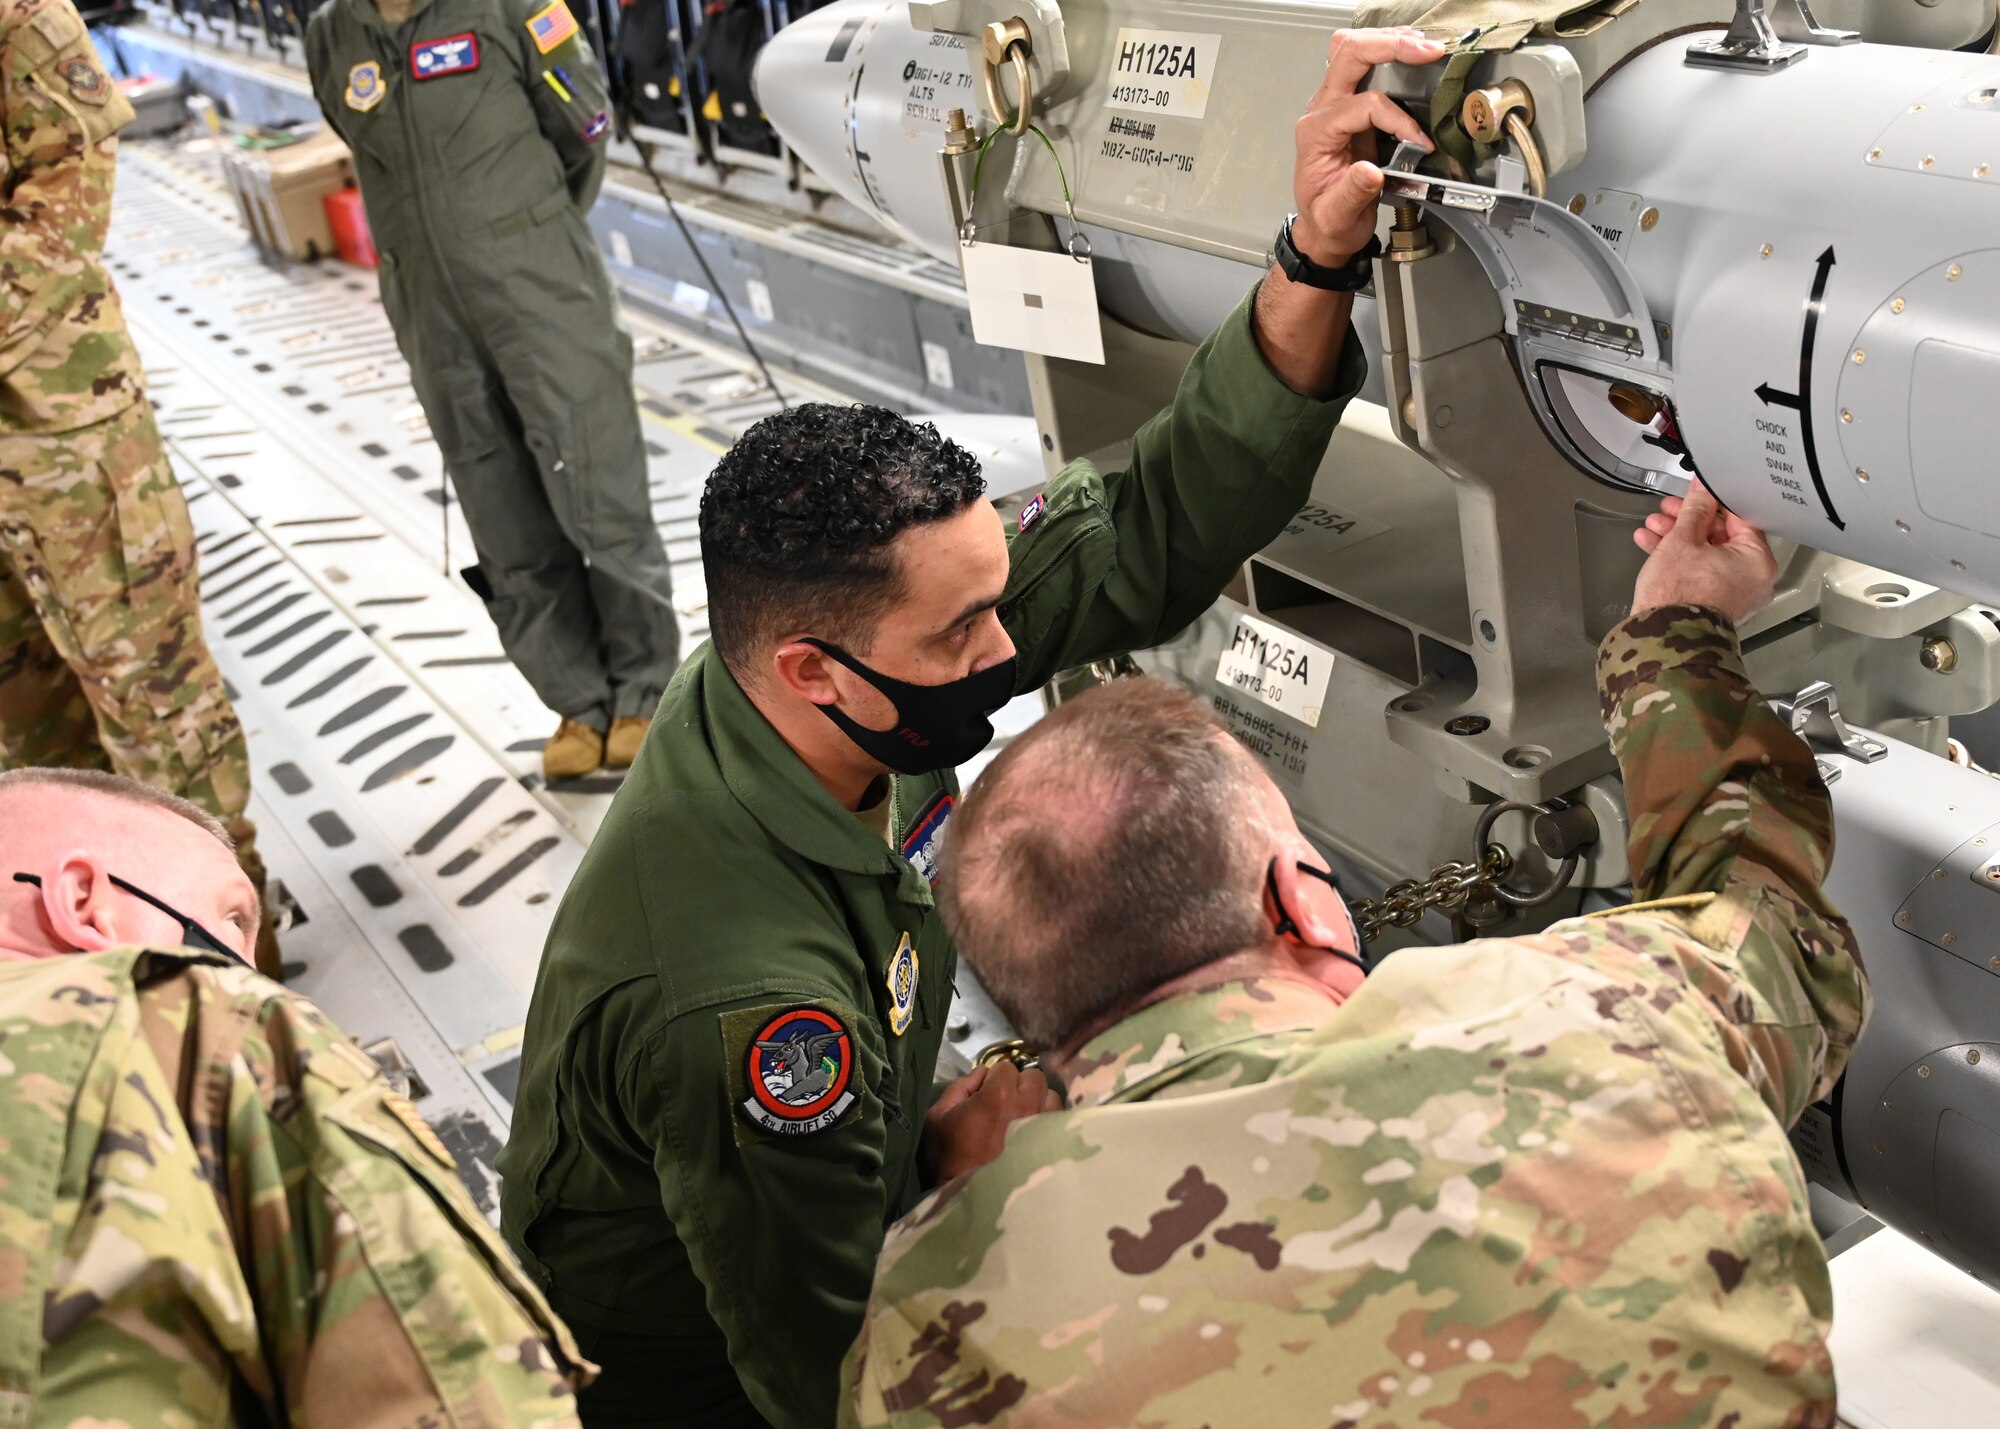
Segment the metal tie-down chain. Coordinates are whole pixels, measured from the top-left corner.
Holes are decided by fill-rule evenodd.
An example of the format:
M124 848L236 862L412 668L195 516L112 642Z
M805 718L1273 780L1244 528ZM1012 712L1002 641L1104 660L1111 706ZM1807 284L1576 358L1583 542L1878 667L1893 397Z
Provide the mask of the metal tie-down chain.
M1471 928L1491 927L1505 920L1508 908L1529 908L1552 902L1571 882L1579 865L1581 847L1595 840L1595 820L1587 821L1591 832L1583 842L1565 842L1553 848L1536 833L1545 853L1561 859L1547 885L1526 893L1505 886L1517 862L1506 846L1490 841L1489 834L1501 815L1518 811L1544 820L1557 816L1558 805L1501 800L1488 805L1477 823L1473 841L1483 851L1477 864L1453 860L1440 865L1424 880L1405 880L1389 887L1380 899L1355 898L1348 905L1364 941L1372 941L1384 927L1413 927L1428 910L1460 915Z
M1380 899L1356 898L1348 905L1363 941L1372 941L1384 927L1408 928L1416 924L1431 909L1448 914L1458 911L1470 900L1482 895L1490 900L1514 868L1514 857L1500 844L1489 844L1478 864L1450 860L1437 866L1427 878L1404 880L1388 887Z

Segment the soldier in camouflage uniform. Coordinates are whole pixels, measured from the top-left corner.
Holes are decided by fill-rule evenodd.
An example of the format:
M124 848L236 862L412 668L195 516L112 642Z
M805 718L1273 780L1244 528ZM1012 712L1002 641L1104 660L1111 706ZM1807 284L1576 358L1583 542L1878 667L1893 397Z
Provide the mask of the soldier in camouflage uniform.
M109 768L192 799L227 821L244 867L261 891L265 878L248 817L249 767L245 738L201 631L193 529L141 386L143 375L101 254L110 217L117 131L133 117L131 108L102 66L71 0L0 0L0 119L4 119L5 165L0 171L0 766L40 765ZM260 944L259 965L277 971L277 944L267 931Z
M175 907L212 921L224 943L248 944L213 912L219 900L251 908L246 880L192 808L120 780L122 791L29 783L44 771L0 775L0 1230L0 1422L97 1429L249 1423L337 1429L577 1425L574 1393L592 1371L461 1186L448 1150L373 1063L314 1008L221 952L125 947L61 957L75 945L60 934L93 858ZM107 917L137 932L159 907L119 888L117 906L85 917L100 932ZM11 877L24 866L41 881L31 889Z
M857 1426L1445 1426L1816 1426L1835 1424L1828 1270L1785 1128L1835 1081L1867 1015L1868 990L1849 927L1819 892L1831 851L1830 805L1812 756L1747 683L1732 623L1768 599L1773 566L1761 538L1699 494L1639 534L1650 550L1634 614L1603 641L1598 669L1605 717L1627 786L1636 905L1523 937L1396 952L1362 978L1344 905L1302 867L1323 868L1259 766L1208 728L1194 696L1116 685L1065 706L1003 753L958 814L944 887L960 950L1007 1011L1054 1039L1069 1109L1017 1124L998 1160L945 1188L888 1234L864 1331L850 1358L843 1424ZM1124 902L1131 927L1204 930L1216 911L1257 924L1251 937L1163 967L1177 934L1127 939L1098 915ZM1166 865L1166 834L1138 848L1127 830L1226 828L1181 844L1211 851L1209 886ZM1175 746L1224 749L1234 774L1204 776ZM1092 993L1125 977L1127 989L1106 1015L1088 1015ZM1042 892L1038 869L1081 874Z

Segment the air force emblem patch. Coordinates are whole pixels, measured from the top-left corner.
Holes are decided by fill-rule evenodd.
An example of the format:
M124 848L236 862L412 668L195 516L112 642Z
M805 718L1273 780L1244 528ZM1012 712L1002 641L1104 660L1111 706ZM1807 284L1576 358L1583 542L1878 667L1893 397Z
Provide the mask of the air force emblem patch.
M480 62L477 34L467 32L445 38L418 42L410 48L410 68L413 79L424 80L478 70Z
M900 1037L908 1030L914 1016L919 978L919 965L910 934L904 933L887 969L886 980L889 997L889 1029L893 1035Z
M935 796L906 834L901 844L901 853L934 887L938 880L944 830L956 804L953 797L946 792Z
M809 1134L832 1127L857 1101L850 1084L854 1073L854 1049L848 1027L833 1014L814 1008L794 1007L766 1020L752 1037L745 1053L745 1084L748 1095L739 1108L751 1122L769 1132L785 1135Z
M378 62L370 61L354 65L350 70L344 97L348 107L358 112L369 112L385 98L386 88L381 75L381 68Z
M76 56L60 62L55 70L66 82L73 96L80 101L96 106L103 106L108 101L110 86L105 74L90 57Z

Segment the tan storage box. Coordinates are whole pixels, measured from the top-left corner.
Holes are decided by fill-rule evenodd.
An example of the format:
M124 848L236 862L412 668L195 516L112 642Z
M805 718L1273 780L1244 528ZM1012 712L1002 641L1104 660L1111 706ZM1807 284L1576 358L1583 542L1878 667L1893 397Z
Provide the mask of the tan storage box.
M325 210L324 198L353 183L352 159L346 145L329 131L323 131L297 143L269 149L235 151L228 155L224 167L246 223L259 246L278 256L305 260L335 254L335 241Z

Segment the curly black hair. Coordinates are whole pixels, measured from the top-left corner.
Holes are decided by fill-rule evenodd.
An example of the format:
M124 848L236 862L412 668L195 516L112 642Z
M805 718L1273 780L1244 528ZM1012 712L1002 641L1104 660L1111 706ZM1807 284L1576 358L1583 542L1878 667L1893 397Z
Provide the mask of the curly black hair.
M764 646L783 635L805 631L860 651L871 646L875 623L903 594L889 546L905 530L954 515L984 495L985 482L977 458L935 430L880 407L812 403L760 420L722 457L706 484L700 508L700 539L709 599L710 631L718 652L739 680L751 679Z

